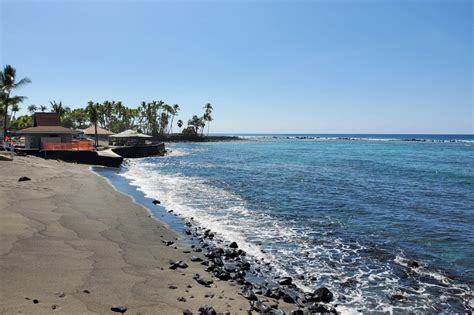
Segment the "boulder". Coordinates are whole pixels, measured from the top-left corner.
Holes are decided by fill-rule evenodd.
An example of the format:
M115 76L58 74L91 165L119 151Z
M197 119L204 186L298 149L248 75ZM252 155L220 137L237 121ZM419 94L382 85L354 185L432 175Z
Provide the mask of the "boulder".
M205 304L201 306L198 311L199 311L199 314L204 315L215 315L217 314L213 307L209 305Z
M123 306L113 306L112 308L111 306L111 311L119 313L123 313L122 314L126 312L127 311L127 307Z
M327 303L331 302L333 298L333 294L330 290L325 287L321 287L321 288L316 289L313 294L314 299L319 302L322 302Z

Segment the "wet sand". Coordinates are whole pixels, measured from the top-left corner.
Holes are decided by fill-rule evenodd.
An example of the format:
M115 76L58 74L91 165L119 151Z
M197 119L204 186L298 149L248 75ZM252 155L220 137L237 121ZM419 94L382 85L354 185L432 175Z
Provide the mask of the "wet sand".
M239 294L239 286L213 278L214 283L207 287L198 284L192 277L197 274L210 278L200 263L190 261L191 256L201 256L180 243L179 236L160 222L151 217L147 209L133 202L131 198L118 192L103 179L90 171L89 166L72 164L32 157L15 157L14 161L0 161L0 312L10 314L19 312L33 314L50 313L111 313L112 306L127 306L127 314L182 314L186 308L196 314L202 304L212 305L218 313L229 311L233 314L246 314L250 307L248 301ZM183 260L188 264L189 268L169 270L170 261ZM22 176L30 177L30 181L17 181ZM173 241L174 245L166 246L162 240Z

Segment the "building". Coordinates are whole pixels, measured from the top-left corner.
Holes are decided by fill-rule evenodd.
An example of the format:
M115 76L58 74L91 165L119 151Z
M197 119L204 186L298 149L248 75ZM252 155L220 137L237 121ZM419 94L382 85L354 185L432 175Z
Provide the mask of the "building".
M109 136L114 135L114 133L102 128L98 126L97 127L97 131L98 139L102 141L107 141L109 140ZM87 128L82 130L80 128L79 131L81 131L88 137L94 139L95 137L95 127L93 126L91 126Z
M73 136L77 135L81 132L68 128L66 128L60 125L60 116L56 113L35 113L33 116L33 127L23 129L16 132L17 135L25 137L25 149L30 150L41 150L45 143L71 143Z

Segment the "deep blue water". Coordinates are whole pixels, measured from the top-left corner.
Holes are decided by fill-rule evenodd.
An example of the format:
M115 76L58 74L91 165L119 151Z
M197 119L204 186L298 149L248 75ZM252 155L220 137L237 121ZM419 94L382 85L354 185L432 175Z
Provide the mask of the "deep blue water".
M160 199L163 206L187 217L192 217L201 224L215 230L223 238L236 241L251 254L273 261L278 272L294 276L304 273L305 279L297 282L302 288L309 289L324 285L335 291L338 310L385 311L460 312L469 311L473 304L474 272L474 140L472 136L418 136L400 135L398 139L426 139L446 142L425 142L399 141L395 135L351 135L323 136L305 135L304 140L282 135L249 137L244 141L195 144L170 144L170 156L132 160L120 173L148 197ZM419 261L421 268L407 268L407 260ZM360 140L331 140L339 137L357 138ZM390 298L395 294L404 295L402 300ZM456 139L462 142L448 142Z

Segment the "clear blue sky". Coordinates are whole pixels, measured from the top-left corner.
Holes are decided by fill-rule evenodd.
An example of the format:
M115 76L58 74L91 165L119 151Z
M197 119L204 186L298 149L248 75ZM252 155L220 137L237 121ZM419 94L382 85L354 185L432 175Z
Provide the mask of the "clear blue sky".
M12 64L20 76L27 76L34 82L17 93L30 97L24 104L48 104L50 99L60 101L73 108L85 105L87 101L122 100L126 105L135 107L143 100L163 100L170 104L178 103L182 108L179 118L186 120L194 113L201 113L203 104L211 102L215 109L211 132L395 133L473 133L473 0L370 1L163 1L24 1L1 0L1 65Z

